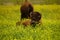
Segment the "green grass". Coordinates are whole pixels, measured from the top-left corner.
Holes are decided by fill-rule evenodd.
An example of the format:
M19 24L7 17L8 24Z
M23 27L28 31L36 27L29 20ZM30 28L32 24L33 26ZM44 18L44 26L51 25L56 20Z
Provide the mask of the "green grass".
M37 24L35 28L34 28L30 26L29 26L25 28L24 27L23 25L17 26L16 27L16 22L20 20L20 6L18 5L12 6L8 6L0 5L0 40L60 40L60 5L34 5L34 11L37 11L41 13L42 15L42 24L40 25Z

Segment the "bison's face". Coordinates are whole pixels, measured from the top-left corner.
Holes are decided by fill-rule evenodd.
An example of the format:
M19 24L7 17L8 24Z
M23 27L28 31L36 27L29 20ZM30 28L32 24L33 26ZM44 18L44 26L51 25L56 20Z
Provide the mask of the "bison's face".
M30 15L32 21L34 22L38 22L41 18L41 14L38 12L31 12Z

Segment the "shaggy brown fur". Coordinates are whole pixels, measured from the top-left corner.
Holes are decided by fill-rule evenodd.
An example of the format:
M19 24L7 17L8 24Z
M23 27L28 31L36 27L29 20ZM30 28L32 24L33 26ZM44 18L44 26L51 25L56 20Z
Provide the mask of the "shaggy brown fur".
M27 26L31 24L31 20L30 19L25 21L22 23L24 26Z
M30 14L31 22L32 20L31 24L35 23L39 23L41 19L41 14L38 12L31 12Z
M20 9L21 13L21 19L30 17L30 12L34 11L33 10L33 7L31 3L30 3L26 0L24 0L26 1L22 4Z
M20 26L18 25L22 24L25 26L31 25L30 24L31 20L29 19L27 19L23 21L18 21L16 24L16 26Z

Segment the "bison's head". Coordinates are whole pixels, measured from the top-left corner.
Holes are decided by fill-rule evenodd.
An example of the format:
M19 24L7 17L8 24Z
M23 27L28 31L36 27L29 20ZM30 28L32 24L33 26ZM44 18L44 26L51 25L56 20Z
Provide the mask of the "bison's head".
M31 22L32 24L37 23L39 23L39 20L41 20L41 14L38 12L31 12L30 14Z

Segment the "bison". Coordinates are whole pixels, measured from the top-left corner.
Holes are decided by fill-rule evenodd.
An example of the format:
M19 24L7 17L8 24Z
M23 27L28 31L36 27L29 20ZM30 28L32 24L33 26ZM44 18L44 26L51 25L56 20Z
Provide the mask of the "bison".
M33 7L31 3L26 0L24 0L26 1L22 4L20 9L21 13L21 19L28 18L30 17L30 12L33 12Z
M31 12L30 15L30 19L26 19L25 21L21 21L20 23L20 21L15 24L18 25L23 24L24 26L33 25L31 26L35 27L35 25L41 23L41 17L42 17L41 13L37 12Z
M20 23L20 21L15 24L18 25L23 24L24 26L33 25L35 28L35 25L41 23L41 13L37 12L31 12L30 15L30 19L26 19L26 20L22 22L22 20Z

